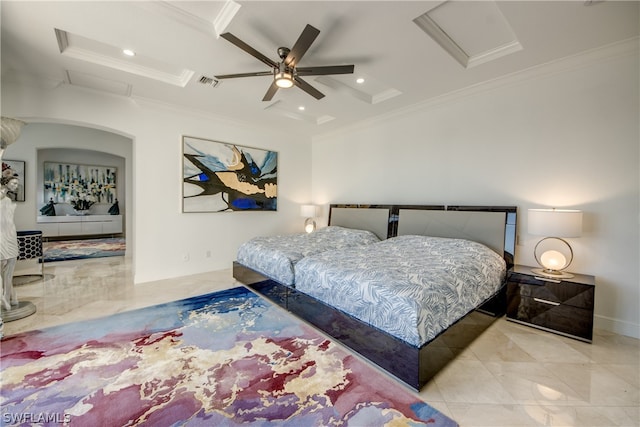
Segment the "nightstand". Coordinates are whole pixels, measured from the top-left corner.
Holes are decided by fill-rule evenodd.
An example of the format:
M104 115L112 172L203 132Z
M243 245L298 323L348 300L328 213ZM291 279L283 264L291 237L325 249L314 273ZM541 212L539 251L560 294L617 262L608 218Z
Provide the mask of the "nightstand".
M532 272L530 267L517 265L508 271L507 288L507 320L523 324L591 343L593 332L593 317L595 286L595 280L594 276L577 274L571 279L555 279L539 276Z

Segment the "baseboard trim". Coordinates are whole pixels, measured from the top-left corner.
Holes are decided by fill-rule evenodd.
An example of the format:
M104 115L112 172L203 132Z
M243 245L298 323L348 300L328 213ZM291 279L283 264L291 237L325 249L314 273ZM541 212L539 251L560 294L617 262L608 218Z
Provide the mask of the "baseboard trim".
M594 318L594 328L604 330L618 334L638 339L640 339L640 324L630 322L605 316L597 315Z

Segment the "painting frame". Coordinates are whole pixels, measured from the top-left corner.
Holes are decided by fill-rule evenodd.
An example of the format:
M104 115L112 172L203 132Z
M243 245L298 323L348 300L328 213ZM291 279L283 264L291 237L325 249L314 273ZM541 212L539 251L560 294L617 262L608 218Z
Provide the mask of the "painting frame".
M181 139L182 145L182 213L250 211L254 212L277 211L278 155L276 151L210 139L183 135Z
M17 175L19 183L17 190L14 192L7 192L7 196L14 202L25 202L25 196L26 178L25 174L26 166L26 162L21 160L16 160L2 159L3 166L2 168L3 176L5 171L5 164L14 172L12 173Z
M117 166L81 164L55 161L44 161L43 166L43 202L48 203L51 199L55 203L70 203L73 198L90 196L99 204L113 204L117 198Z

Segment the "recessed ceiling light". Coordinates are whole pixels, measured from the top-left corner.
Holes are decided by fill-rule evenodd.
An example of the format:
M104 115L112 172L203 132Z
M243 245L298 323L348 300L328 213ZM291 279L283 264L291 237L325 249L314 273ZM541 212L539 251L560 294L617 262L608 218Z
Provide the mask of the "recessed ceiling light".
M302 106L302 105L298 107L298 110L303 111L305 110L305 106Z
M356 83L360 84L364 83L365 79L363 78L357 78Z
M129 49L123 49L123 51L122 51L124 55L132 57L135 56L135 52L133 50Z

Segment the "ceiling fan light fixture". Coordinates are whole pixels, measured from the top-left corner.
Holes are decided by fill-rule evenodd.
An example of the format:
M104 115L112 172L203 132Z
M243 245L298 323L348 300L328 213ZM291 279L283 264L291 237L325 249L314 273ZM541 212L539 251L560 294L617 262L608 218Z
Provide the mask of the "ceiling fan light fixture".
M289 88L293 86L294 85L293 78L292 74L285 72L279 72L275 74L275 81L276 85L280 88Z

